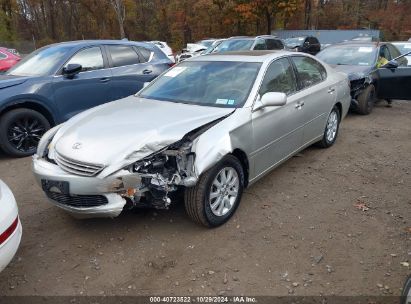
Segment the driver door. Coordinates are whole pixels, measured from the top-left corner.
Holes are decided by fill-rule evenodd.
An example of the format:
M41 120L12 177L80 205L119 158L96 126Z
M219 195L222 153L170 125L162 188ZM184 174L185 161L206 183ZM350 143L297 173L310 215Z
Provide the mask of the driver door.
M67 78L61 72L53 78L54 101L58 106L62 120L67 120L78 113L90 108L100 105L109 101L110 91L110 82L112 75L103 54L102 50L100 46L91 46L83 49L77 52L64 66L71 64L78 64L82 65L82 71L72 78Z
M396 62L399 64L398 67L384 67L378 68L376 72L377 86L377 94L378 98L383 99L390 99L411 100L411 66L407 66L407 62L403 56L399 58L400 54L393 46L387 44L387 48L391 52L391 57L396 58Z
M259 95L261 96L268 92L281 92L287 95L287 102L284 106L276 107L267 107L252 112L253 144L254 151L251 160L254 164L254 176L257 177L263 174L290 156L302 146L304 117L302 107L303 97L304 93L297 93L297 83L293 68L288 58L280 58L271 63L267 70L259 91Z

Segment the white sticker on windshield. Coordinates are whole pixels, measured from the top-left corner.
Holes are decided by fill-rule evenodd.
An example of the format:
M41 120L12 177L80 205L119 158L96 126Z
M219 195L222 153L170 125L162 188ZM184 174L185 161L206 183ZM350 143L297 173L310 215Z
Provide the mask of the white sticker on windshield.
M228 105L234 105L235 104L235 100L233 99L229 99L228 101Z
M359 52L370 53L374 50L373 49L372 47L359 47L359 51L358 49Z
M228 99L217 99L216 102L216 104L222 104L226 105L228 103Z
M169 77L174 77L178 75L184 71L185 69L186 71L186 67L175 67L170 70L165 74L163 75Z

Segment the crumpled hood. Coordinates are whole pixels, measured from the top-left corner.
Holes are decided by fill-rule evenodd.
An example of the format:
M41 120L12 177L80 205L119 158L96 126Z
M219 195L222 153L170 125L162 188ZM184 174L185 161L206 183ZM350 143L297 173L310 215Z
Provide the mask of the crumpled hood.
M4 75L0 75L0 89L2 89L14 86L19 85L25 82L29 79L29 77L15 76Z
M357 80L363 78L364 78L371 72L372 68L371 66L348 65L329 65L332 67L337 71L347 74L350 81Z
M57 152L71 159L83 162L104 165L109 165L121 162L132 153L134 153L133 160L138 160L159 150L181 139L185 134L199 127L233 112L233 108L224 108L200 106L144 99L132 96L113 102L91 109L76 116L64 124L53 139L52 144Z

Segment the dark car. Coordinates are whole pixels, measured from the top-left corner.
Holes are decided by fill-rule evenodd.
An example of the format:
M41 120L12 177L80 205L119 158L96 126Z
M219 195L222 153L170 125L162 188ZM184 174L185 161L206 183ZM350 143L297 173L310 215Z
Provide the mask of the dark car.
M284 45L281 39L275 36L263 35L264 36L250 37L232 37L223 41L216 47L214 49L211 53L216 53L230 51L236 51L259 50L277 50L284 49Z
M287 48L288 49L292 51L302 52L311 54L312 55L316 55L321 49L321 45L319 41L316 37L312 36L301 36L303 37L299 37L289 38L285 40L285 44Z
M411 100L411 67L407 67L407 60L393 44L381 42L355 42L351 41L330 46L317 54L318 58L332 66L339 71L347 73L351 84L351 98L352 96L351 108L361 114L365 115L371 112L375 102L380 99L385 99L390 103L392 99Z
M27 156L33 154L40 138L51 126L60 124L83 110L134 94L142 88L145 82L149 82L170 67L172 63L162 51L152 44L124 41L112 41L99 40L95 41L79 41L54 44L37 50L21 61L4 75L0 75L0 148L5 152L14 156Z

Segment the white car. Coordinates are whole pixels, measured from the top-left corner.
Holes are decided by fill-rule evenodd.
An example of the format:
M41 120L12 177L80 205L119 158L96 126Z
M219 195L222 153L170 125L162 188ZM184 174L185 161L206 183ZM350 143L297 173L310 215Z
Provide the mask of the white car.
M175 59L172 48L165 42L161 41L150 41L150 43L152 43L156 45L162 52L166 54L173 63L175 63Z
M392 42L393 45L397 47L397 48L403 55L408 53L409 55L405 56L408 62L408 66L411 66L411 53L410 55L411 50L411 42L397 41L399 42Z
M14 197L11 191L4 182L0 181L0 249L0 272L8 265L14 256L19 246L22 234L22 228L21 223L18 216L18 210L16 202Z

